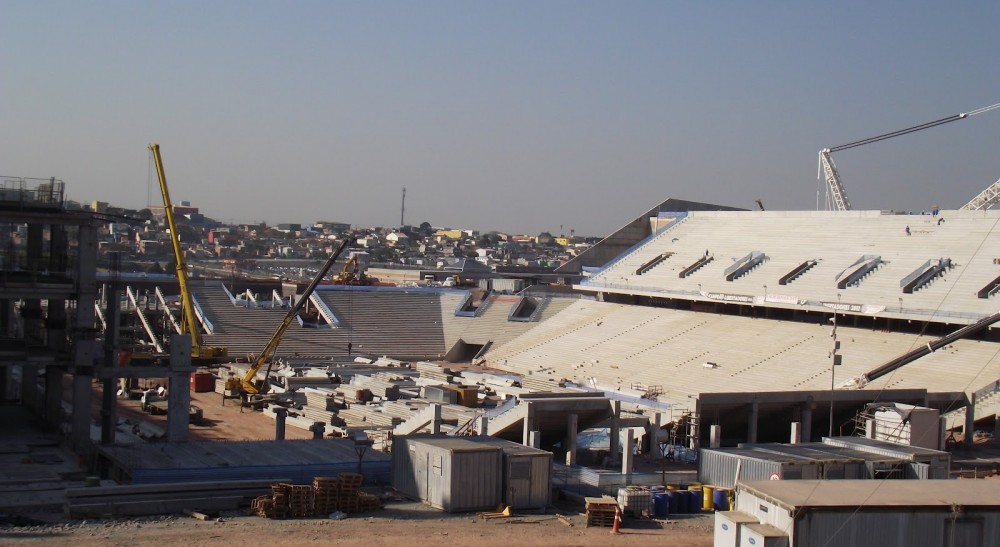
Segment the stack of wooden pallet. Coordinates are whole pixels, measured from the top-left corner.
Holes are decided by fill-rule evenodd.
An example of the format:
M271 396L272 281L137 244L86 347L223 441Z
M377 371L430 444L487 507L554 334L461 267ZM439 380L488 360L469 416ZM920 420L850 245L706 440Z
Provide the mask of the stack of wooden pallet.
M617 501L613 498L606 496L600 498L592 497L585 498L586 506L587 526L613 527L615 516L619 509Z
M375 495L362 492L358 492L358 508L360 512L365 512L374 511L382 508L382 503L379 497Z
M300 517L311 516L315 514L314 501L314 491L312 485L290 485L289 489L288 498L289 514L293 517Z
M359 512L359 493L361 484L363 479L362 475L354 473L342 473L338 475L340 486L338 501L338 509L347 513Z
M340 485L338 477L315 477L313 483L315 511L317 515L325 515L339 510L339 505Z

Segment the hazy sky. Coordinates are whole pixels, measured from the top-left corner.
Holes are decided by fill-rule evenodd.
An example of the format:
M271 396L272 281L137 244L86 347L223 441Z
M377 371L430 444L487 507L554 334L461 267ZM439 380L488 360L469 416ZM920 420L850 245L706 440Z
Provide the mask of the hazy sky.
M62 178L69 198L140 208L160 200L146 145L160 142L173 200L190 200L208 216L225 221L301 222L340 221L365 226L399 224L401 189L407 187L405 223L530 233L544 231L603 236L668 197L750 208L759 196L768 209L816 209L817 150L1000 102L1000 65L997 61L1000 2L887 2L389 1L336 1L0 1L0 175ZM1000 176L1000 110L834 155L854 209L958 208Z

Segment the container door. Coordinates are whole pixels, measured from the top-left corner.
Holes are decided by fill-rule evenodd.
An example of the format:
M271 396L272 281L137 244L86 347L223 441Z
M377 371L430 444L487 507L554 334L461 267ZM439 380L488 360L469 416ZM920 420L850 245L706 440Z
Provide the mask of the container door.
M439 453L431 453L428 455L429 461L426 487L428 494L427 500L435 507L441 507L447 510L450 508L444 505L446 496L444 494L451 485L444 485L443 455Z
M426 450L411 452L412 463L414 471L414 483L418 499L424 501L428 501L428 472L430 464L430 455Z
M505 493L506 503L513 509L532 507L531 492L531 458L526 458L508 457L506 491Z

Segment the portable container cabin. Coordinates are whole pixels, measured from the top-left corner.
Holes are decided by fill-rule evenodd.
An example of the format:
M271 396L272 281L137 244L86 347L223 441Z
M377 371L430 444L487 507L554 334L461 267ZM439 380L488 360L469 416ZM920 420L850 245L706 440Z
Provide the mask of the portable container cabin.
M484 436L469 438L486 445L499 447L503 452L502 482L503 486L503 504L510 506L512 510L545 508L551 500L551 477L553 456L550 452L499 438Z
M502 501L502 478L503 450L498 446L475 441L465 437L433 436L394 437L392 455L392 486L406 497L420 500L436 508L451 512L457 512L495 509Z

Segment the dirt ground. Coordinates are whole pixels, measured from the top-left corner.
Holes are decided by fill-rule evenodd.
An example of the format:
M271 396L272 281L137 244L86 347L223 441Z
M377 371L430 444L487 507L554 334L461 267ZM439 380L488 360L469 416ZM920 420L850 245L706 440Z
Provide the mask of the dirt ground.
M125 520L92 520L19 527L0 527L0 544L21 546L62 545L77 547L150 545L184 545L190 547L225 545L258 545L271 543L291 546L332 544L349 546L382 547L445 543L458 546L492 545L545 546L640 546L647 545L708 546L713 544L712 532L714 520L712 515L679 515L666 521L626 520L618 535L612 535L610 528L586 527L586 517L572 510L560 510L573 526L568 526L554 514L516 516L512 518L484 519L475 514L452 514L442 513L415 502L389 503L385 509L338 520L323 518L284 520L269 520L254 516L223 517L205 521L177 515Z
M677 545L712 546L713 517L709 515L677 515L667 520L626 519L618 535L611 535L611 528L587 527L583 507L565 506L544 515L517 515L511 518L485 519L475 514L447 514L413 501L388 502L383 510L337 520L321 517L289 520L269 520L254 516L226 515L204 521L180 515L167 515L130 519L96 519L68 521L59 514L31 514L25 516L36 520L19 522L0 517L0 545L70 545L74 547L148 545L184 545L189 547L223 545L255 545L273 543L292 546L305 545L355 545L368 547L418 545L445 542L451 545L586 546L626 545ZM255 411L241 410L236 401L227 401L224 407L219 393L191 393L192 403L203 410L204 420L190 425L191 440L261 440L274 438L274 422ZM138 401L118 398L118 416L134 423L146 420L166 429L166 417L143 412ZM286 439L311 438L311 432L287 426ZM93 410L95 419L99 417L100 387L95 385ZM650 464L640 459L636 467ZM572 527L555 515L563 515Z
M203 420L190 424L189 429L190 440L273 440L275 433L275 422L257 411L241 408L238 401L227 400L223 406L221 395L213 392L198 393L190 391L191 404L203 409ZM143 421L152 423L166 430L167 420L165 415L152 415L141 410L141 401L117 398L117 410L119 418L127 419L134 424ZM285 439L308 439L312 437L311 432L288 424L285 434ZM93 415L95 422L99 424L101 396L101 388L95 384L93 391ZM142 380L143 385L165 384L165 379Z

